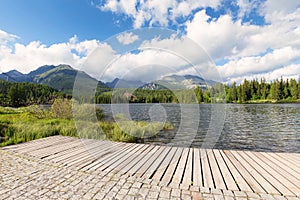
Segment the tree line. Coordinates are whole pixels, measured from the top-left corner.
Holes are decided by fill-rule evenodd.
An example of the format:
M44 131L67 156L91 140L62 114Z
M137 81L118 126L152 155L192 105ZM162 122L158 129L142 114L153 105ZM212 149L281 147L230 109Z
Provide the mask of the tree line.
M226 85L219 83L205 89L198 87L193 90L170 90L166 89L160 90L130 89L115 89L112 91L107 91L96 94L95 102L99 104L114 103L187 103L204 103L219 102L236 103L259 102L296 102L300 97L300 78L298 82L294 79L287 80L277 79L268 83L263 77L260 81L256 79L250 81L245 79L239 86L235 81L232 85Z
M68 97L63 93L58 91L46 85L23 82L21 83L9 82L2 80L0 80L0 106L18 107L31 105L36 104L52 104L54 100L54 99L59 98Z
M223 102L231 103L266 102L299 102L300 96L300 76L299 80L291 79L288 80L278 79L268 83L264 78L260 80L255 79L250 81L245 79L239 86L235 81L232 85L226 85L219 83L211 87L204 89L198 87L193 90L170 90L166 89L158 90L132 89L104 89L106 90L97 89L94 97L83 96L79 102L93 102L98 104L121 103L200 103ZM29 83L14 83L0 80L0 106L6 106L15 107L26 106L36 104L52 104L56 98L70 98L72 97L45 85Z
M226 101L231 103L244 103L254 101L259 101L263 100L270 101L275 101L279 102L282 101L291 102L300 99L300 77L298 82L294 79L283 80L283 77L279 80L277 79L269 83L263 78L259 81L256 79L249 81L245 79L243 83L238 86L234 81L232 87L226 86Z

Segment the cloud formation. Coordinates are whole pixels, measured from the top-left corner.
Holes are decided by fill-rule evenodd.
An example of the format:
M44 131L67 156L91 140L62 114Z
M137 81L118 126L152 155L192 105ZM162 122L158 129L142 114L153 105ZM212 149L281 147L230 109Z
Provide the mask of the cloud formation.
M81 64L85 61L86 57L95 49L100 46L100 42L96 40L89 40L79 42L77 36L73 36L68 42L64 43L53 44L49 46L47 46L38 41L33 41L26 45L18 43L14 43L13 45L2 45L0 49L0 70L4 72L14 69L16 69L23 73L27 73L35 69L40 66L45 65L51 64L56 65L64 63L69 64L76 68L79 68ZM5 35L12 35L7 33Z
M117 36L118 41L122 44L127 45L132 43L138 40L139 40L139 36L137 35L135 35L131 32L128 33L128 32L121 34Z
M157 0L146 1L130 0L105 0L103 5L99 5L98 8L102 11L108 11L119 14L123 14L132 18L134 22L133 27L138 29L147 23L151 26L154 25L168 26L169 22L170 23L176 24L176 19L180 17L186 17L190 15L194 10L202 8L210 7L215 8L220 4L221 0L200 0L202 1L194 0L179 1L175 0L163 0L165 1Z
M6 71L16 69L26 73L42 65L66 63L83 70L96 78L100 78L107 82L116 77L121 78L125 76L134 80L156 79L163 74L173 73L182 74L197 74L194 68L200 69L200 73L209 76L217 72L213 70L211 59L219 65L217 69L226 82L240 81L246 78L266 76L270 80L282 77L295 77L300 74L299 68L300 56L300 3L296 1L289 1L269 0L263 1L237 0L238 13L235 15L230 12L224 12L218 16L212 15L207 12L208 7L217 11L223 6L221 0L205 1L190 0L184 1L168 0L164 1L156 0L148 1L126 0L107 0L97 7L101 10L110 12L133 19L132 27L137 28L144 26L159 25L169 27L174 25L180 27L175 34L167 38L158 37L143 41L143 36L130 32L121 33L116 38L120 45L140 44L139 51L131 52L120 55L110 44L94 40L80 41L76 35L65 42L47 46L38 41L33 41L26 45L17 42L18 36L0 30L0 71ZM245 21L245 16L253 15L253 11L265 21L261 25ZM90 61L85 62L88 56ZM158 66L162 66L160 72ZM186 63L191 62L194 66Z

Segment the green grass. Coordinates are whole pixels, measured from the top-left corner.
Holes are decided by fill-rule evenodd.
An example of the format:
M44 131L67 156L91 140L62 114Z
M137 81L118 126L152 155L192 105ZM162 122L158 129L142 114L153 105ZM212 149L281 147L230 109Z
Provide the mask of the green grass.
M61 118L54 115L50 111L46 111L37 106L22 108L17 109L0 107L0 146L12 145L37 139L55 135L71 136L83 138L102 139L106 139L114 141L127 142L136 142L141 141L143 137L150 135L155 135L162 129L172 129L173 127L170 123L135 121L130 121L126 119L119 119L117 123L108 121L93 121L80 119L75 122L73 118ZM84 114L84 118L86 118L86 114Z

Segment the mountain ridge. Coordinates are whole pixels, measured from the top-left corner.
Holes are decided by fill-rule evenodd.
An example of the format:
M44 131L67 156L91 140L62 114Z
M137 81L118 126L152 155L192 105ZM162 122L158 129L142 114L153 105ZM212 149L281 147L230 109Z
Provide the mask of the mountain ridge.
M12 70L8 72L0 74L0 78L12 82L27 82L47 85L57 90L68 94L72 94L74 84L77 74L80 73L82 80L92 80L98 82L98 87L103 88L108 88L104 83L93 78L84 72L77 70L73 68L69 65L64 64L56 65L45 65L38 68L32 71L27 74L24 74L16 70Z

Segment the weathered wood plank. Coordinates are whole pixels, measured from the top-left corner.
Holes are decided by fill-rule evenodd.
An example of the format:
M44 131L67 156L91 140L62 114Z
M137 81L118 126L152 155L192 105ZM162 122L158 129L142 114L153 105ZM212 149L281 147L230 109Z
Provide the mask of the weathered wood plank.
M130 157L125 160L118 165L114 168L114 172L123 174L127 172L124 172L124 168L126 171L126 167L131 164L133 166L137 161L138 163L138 157L146 153L144 152L149 150L146 150L152 147L148 145L139 145L142 147L139 149L134 153L130 155Z
M128 154L130 152L135 150L135 149L139 147L135 144L129 144L128 146L121 149L117 151L113 154L111 155L107 155L107 156L100 159L98 160L100 161L99 164L95 165L94 167L90 168L90 171L94 170L95 171L97 170L102 171L108 167L115 162L116 162L124 156Z
M113 159L121 153L121 152L126 151L131 148L134 147L134 144L126 143L128 144L120 144L122 145L117 147L117 146L110 148L110 150L108 151L101 151L101 153L100 154L96 153L95 160L89 165L87 165L84 163L76 166L81 169L82 167L86 167L85 170L90 171L94 171L103 165L111 159Z
M181 180L185 172L185 167L189 152L189 148L184 148L177 167L173 177L172 180L172 182L176 184L180 184L181 182Z
M257 180L257 183L264 188L267 193L274 194L282 194L269 182L268 182L266 178L251 165L249 160L245 160L237 151L231 151L231 153L247 170L251 175L253 177Z
M183 177L182 184L185 185L192 185L193 183L193 157L194 152L192 148L190 148L189 151L186 163L186 165L185 169L183 173Z
M221 171L221 173L223 177L226 184L227 189L235 191L237 191L239 190L235 181L228 168L221 155L219 150L213 150L215 157Z
M168 156L166 155L170 152L171 148L172 147L165 147L161 153L148 169L143 175L142 173L142 177L144 178L148 178L152 177L153 173L155 173L157 169L166 167L160 164L164 163L163 162L165 158L166 159Z
M276 157L277 155L278 159L279 159L288 163L291 163L293 167L293 168L300 169L300 162L299 164L297 159L296 161L292 156L293 155L288 154L278 153L273 153L273 156Z
M232 153L232 151L226 150L224 150L225 155L226 155L236 168L242 176L244 179L252 189L252 190L257 192L260 193L267 193L263 187L257 181L251 174L252 173L251 168L249 172L248 173L247 166L243 165L242 164L243 161L238 161L240 160L236 159Z
M198 186L205 186L203 185L202 176L201 160L200 157L200 150L197 148L195 148L193 149L194 153L194 160L193 165L194 163L193 174L193 185Z
M133 160L132 161L132 162L125 166L124 167L122 170L122 174L128 173L129 170L133 171L131 169L137 165L139 162L140 164L141 158L142 160L145 156L146 155L150 152L151 152L154 147L153 145L145 145L146 149L139 155Z
M140 177L149 169L151 165L153 165L156 160L159 159L160 159L160 155L165 149L165 147L161 146L147 161L140 169L139 168L135 175L138 177Z
M250 156L246 152L240 151L237 153L250 163L249 164L266 180L277 190L282 194L288 196L294 196L295 194L293 193L283 185L275 178L269 173L276 173L275 171L271 169L268 165L264 164L261 160L259 164L256 162L259 161L254 155ZM272 174L275 175L277 174Z
M135 155L137 155L141 152L140 151L144 145L138 145L132 150L124 151L123 154L119 154L121 155L119 159L116 161L111 162L111 165L109 166L105 169L102 170L106 172L108 173L112 171L117 172L118 166L122 165L123 164L127 161L130 160L131 157Z
M276 169L282 173L282 175L283 175L290 180L297 186L300 188L300 175L297 176L293 170L283 163L282 163L278 160L275 159L267 153L255 152L258 154L268 160L266 161L269 163L270 163L273 168Z
M246 154L259 165L261 166L262 170L265 170L269 175L270 173L271 178L268 178L269 182L270 182L283 194L288 196L292 196L296 195L298 196L300 195L300 191L298 187L297 189L293 183L292 183L282 175L282 172L280 173L274 169L273 168L270 162L262 157L258 154L253 152L247 151L249 152L243 152Z
M128 174L133 175L144 165L145 165L155 152L159 150L160 146L154 146L154 148L145 155L144 154L143 158L140 159L138 163L137 163L127 171Z
M217 188L226 190L227 189L225 183L223 179L223 177L219 168L213 152L212 150L206 150L208 157L212 172L212 174L216 189Z
M173 156L174 156L177 150L177 147L171 147L171 149L168 154L167 154L165 158L158 169L155 172L152 178L153 179L158 181L162 179L163 175L167 169L171 164L172 160L174 160ZM148 178L150 178L149 175Z
M170 183L174 173L175 173L176 168L179 161L181 157L182 152L184 148L182 148L178 147L176 152L173 158L170 162L168 167L163 176L161 180L166 183Z
M29 154L40 149L41 149L51 146L60 145L69 141L75 140L77 138L65 137L56 137L55 139L48 142L43 142L42 144L36 143L33 145L29 147L19 150L17 151L20 153Z
M238 166L233 163L222 150L221 150L219 151L221 155L229 169L229 170L233 177L236 183L238 188L242 191L248 192L252 192L255 190L251 189L251 188L242 175L239 171L238 168ZM239 169L242 171L243 171L243 169ZM231 159L234 160L234 158ZM227 187L229 187L228 185Z
M208 156L205 149L200 149L201 163L202 164L203 176L204 187L215 188L213 179L212 174L209 163Z

